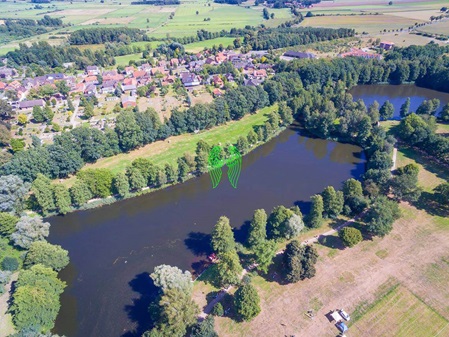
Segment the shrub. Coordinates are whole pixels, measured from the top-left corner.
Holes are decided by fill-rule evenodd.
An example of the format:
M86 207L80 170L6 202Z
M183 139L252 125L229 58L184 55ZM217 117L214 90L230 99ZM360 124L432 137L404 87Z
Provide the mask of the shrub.
M357 229L352 227L346 227L339 231L339 236L347 247L352 247L354 246L363 240L362 234L361 234L360 230Z
M212 312L212 315L221 317L222 316L224 315L224 311L223 307L221 303L216 303L213 308L211 314Z
M15 271L17 270L19 266L19 261L14 257L10 257L8 256L4 258L1 265L2 269L2 270L9 271Z

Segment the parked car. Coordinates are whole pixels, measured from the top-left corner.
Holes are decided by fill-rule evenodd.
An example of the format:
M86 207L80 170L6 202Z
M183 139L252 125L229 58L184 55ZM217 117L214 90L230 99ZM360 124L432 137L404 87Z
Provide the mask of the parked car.
M350 321L350 317L348 313L346 313L342 308L341 310L340 308L339 313L346 321Z
M345 325L346 324L342 322L338 322L336 325L339 330L343 333L347 331L348 329L349 328Z

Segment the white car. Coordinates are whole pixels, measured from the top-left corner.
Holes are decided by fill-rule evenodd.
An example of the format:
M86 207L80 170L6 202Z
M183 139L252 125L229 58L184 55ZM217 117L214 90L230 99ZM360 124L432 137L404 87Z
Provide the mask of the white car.
M347 314L344 310L340 309L342 310L339 310L340 315L347 321L350 321L350 317L348 313Z

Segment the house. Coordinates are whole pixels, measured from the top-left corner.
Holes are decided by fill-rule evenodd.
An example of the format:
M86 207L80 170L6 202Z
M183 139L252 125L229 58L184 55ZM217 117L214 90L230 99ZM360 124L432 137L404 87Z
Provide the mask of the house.
M188 72L183 72L180 74L181 80L182 82L185 87L190 87L200 85L201 81L201 79L198 75Z
M87 96L92 96L97 94L97 89L96 85L92 84L87 84L84 90L84 94Z
M35 106L44 107L45 105L45 101L42 99L37 99L35 100L25 100L18 103L18 107L20 110L33 108Z
M70 94L73 93L84 93L85 87L86 89L86 85L83 83L77 83L73 89L69 92Z
M163 69L165 70L167 67L167 62L163 60L159 60L158 62L158 66Z
M201 71L205 62L202 60L198 60L200 61L192 61L189 63L187 68L191 71Z
M173 84L175 82L176 78L177 77L169 75L165 77L164 77L162 81L162 85L164 86Z
M254 70L253 75L255 77L259 79L265 79L267 77L267 73L265 69L260 69L258 70Z
M223 93L219 88L215 88L213 91L213 96L217 98L217 97L221 97L223 94Z
M393 48L395 44L392 42L386 41L382 41L379 46L381 48L387 51L393 49Z
M122 98L121 103L123 108L134 107L138 106L137 105L136 101L136 97L134 96L126 96Z
M14 69L5 67L0 67L0 78L8 80L12 79L13 75L14 77L16 73Z
M365 51L355 48L351 48L351 51L349 52L344 53L337 55L342 58L349 57L360 57L366 59L378 59L378 60L382 59L382 56L380 54L374 53L369 53Z
M215 65L218 63L214 60L216 59L212 57L208 57L205 62L205 64L211 65Z
M125 68L125 73L126 75L130 75L133 74L133 73L136 69L132 66L128 66L126 67Z
M177 67L179 64L179 60L175 58L172 58L170 61L170 65L173 67Z
M224 83L222 79L217 75L213 75L211 81L214 86L221 88L224 86Z
M227 59L227 58L224 53L218 53L215 57L215 61L219 64L220 64L226 61Z
M122 85L122 88L123 92L128 92L135 93L135 92L137 88L135 84L131 84L129 85Z
M123 81L123 85L127 86L128 85L137 85L137 80L134 78L125 78Z
M263 84L263 80L260 80L255 78L252 78L248 79L244 80L243 86L244 85L245 86L257 86L261 84L262 82Z
M150 71L152 67L149 63L144 63L146 64L142 64L140 67L140 69L146 71L147 73L150 72Z
M87 76L84 80L84 82L87 84L85 85L93 84L95 85L99 83L97 78L98 77L93 75L91 76Z
M146 71L143 70L133 71L133 76L135 79L139 79L144 77L148 75L147 74Z
M154 67L156 68L152 68L151 71L150 70L152 76L154 76L159 73L159 74L163 74L165 73L165 69L161 67Z
M122 74L118 74L117 71L113 70L111 71L107 71L103 72L102 78L103 76L103 81L112 81L110 80L116 81L120 81L124 79L124 77Z
M66 76L62 73L56 73L52 74L49 74L45 75L46 79L50 81L55 81L53 80L59 81L64 79L65 77Z
M304 52L298 52L290 50L283 54L284 57L292 58L305 59L315 59L316 57L316 55L312 53Z
M101 88L101 92L102 94L113 93L115 92L115 89L117 82L113 80L109 80L111 81L104 81L102 84Z
M87 65L86 70L87 75L91 76L95 76L100 74L100 70L98 66L88 66Z

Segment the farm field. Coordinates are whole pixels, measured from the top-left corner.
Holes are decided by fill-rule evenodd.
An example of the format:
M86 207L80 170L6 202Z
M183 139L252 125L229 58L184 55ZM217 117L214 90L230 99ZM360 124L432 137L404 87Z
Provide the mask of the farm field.
M262 335L279 336L289 335L334 337L339 332L326 315L337 308L344 308L352 317L349 326L348 336L359 337L369 336L378 337L392 337L415 336L425 337L444 336L449 335L449 316L447 280L449 273L449 221L446 210L428 210L426 203L419 203L415 206L405 203L401 203L402 218L395 223L393 231L387 237L369 239L350 249L345 247L337 236L328 237L316 245L320 256L315 277L295 284L282 285L278 283L272 269L267 276L257 276L252 280L261 298L262 312L252 322L237 323L230 318L220 317L216 319L216 329L220 336L258 336ZM419 182L426 192L430 192L435 186L449 178L449 173L433 164L424 161L420 155L409 149L398 149L397 166L402 166L415 161L420 167ZM317 315L312 320L304 315L311 308ZM197 288L207 292L208 287L202 284ZM304 233L308 239L313 236L315 232ZM322 233L327 228L321 228Z
M223 38L219 38L208 40L197 42L185 45L185 48L187 52L191 52L193 53L202 51L205 48L210 48L215 45L218 47L221 43L225 48L229 45L233 45L234 38L222 37Z
M433 24L424 26L425 27L421 27L417 30L427 33L436 34L443 34L447 36L449 36L449 21L447 18L446 20L434 23Z

